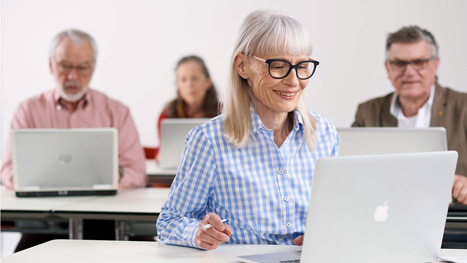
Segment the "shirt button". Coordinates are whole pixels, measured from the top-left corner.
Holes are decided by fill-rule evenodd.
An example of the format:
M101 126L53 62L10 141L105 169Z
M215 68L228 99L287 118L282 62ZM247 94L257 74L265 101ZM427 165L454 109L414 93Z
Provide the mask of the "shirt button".
M288 201L289 199L288 195L287 197L286 195L283 199L284 201Z
M286 222L286 227L288 227L288 229L291 225L291 223L289 221L287 224Z
M60 111L62 109L61 105L57 105L56 108L56 110Z
M278 173L282 175L284 172L281 168L278 172L280 172Z

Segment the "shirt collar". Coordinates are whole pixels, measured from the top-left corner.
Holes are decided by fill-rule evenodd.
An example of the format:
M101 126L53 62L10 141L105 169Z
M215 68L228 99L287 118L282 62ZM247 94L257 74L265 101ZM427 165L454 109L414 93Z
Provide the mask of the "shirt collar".
M261 129L266 129L266 128L262 122L253 105L251 103L250 106L250 127L251 133L255 133L259 131Z
M250 125L251 133L255 133L259 131L261 129L267 129L264 125L259 116L257 112L252 104L250 104ZM303 120L303 119L300 113L295 109L293 112L293 130L297 131L299 130L303 130L304 125Z
M390 111L390 112L394 117L398 118L399 115L400 117L401 111L400 106L400 102L399 97L397 93L394 93L394 94L391 100ZM422 107L429 106L427 107L431 108L434 99L435 87L433 84L430 91L430 95L428 99Z
M293 122L293 128L295 131L302 130L303 130L304 127L303 118L299 111L295 109L294 111Z

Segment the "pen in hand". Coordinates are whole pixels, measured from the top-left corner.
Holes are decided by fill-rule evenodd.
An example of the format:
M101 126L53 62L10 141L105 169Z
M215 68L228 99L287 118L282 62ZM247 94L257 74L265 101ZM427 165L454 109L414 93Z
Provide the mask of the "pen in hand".
M208 229L213 227L213 225L211 224L207 224L202 227L204 229ZM222 219L221 221L222 223L226 223L230 220L226 219Z

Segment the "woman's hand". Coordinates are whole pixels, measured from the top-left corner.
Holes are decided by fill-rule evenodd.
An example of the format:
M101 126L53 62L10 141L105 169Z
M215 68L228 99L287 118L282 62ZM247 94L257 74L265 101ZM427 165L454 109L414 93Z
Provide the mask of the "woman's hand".
M217 248L219 244L221 244L224 242L228 242L232 232L230 228L227 224L221 222L221 218L217 214L213 213L208 213L203 220L199 223L199 227L196 234L195 239L196 244L201 248L208 250L212 250ZM214 227L207 228L203 228L206 224L210 224Z

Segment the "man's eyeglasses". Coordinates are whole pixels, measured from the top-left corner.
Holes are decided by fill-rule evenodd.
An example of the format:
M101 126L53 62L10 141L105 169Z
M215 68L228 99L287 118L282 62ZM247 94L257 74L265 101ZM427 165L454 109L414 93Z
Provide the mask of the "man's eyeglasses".
M427 59L418 59L410 61L398 60L391 61L389 60L387 61L389 64L392 70L396 71L401 72L405 70L409 64L411 64L415 70L422 70L426 68L428 64L429 61L435 59L434 57L431 57Z
M92 65L80 65L74 66L68 63L64 62L56 62L59 73L64 74L68 74L74 69L76 69L77 73L82 76L86 76L90 74L92 71Z
M295 69L297 78L303 80L311 78L315 71L317 66L319 65L319 61L309 60L302 61L293 66L289 61L281 59L270 59L266 60L255 56L251 56L260 61L264 62L268 64L268 70L271 77L277 79L281 79L287 77L293 67Z

